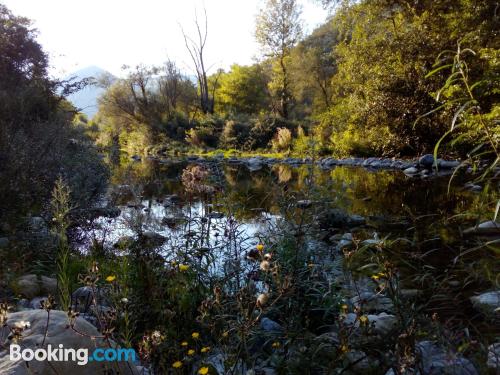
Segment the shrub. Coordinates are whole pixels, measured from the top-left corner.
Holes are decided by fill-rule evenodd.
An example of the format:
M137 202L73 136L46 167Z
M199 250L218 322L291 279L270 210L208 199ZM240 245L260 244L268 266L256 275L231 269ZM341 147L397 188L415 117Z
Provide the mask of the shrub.
M230 119L225 122L223 130L221 135L220 142L220 146L224 148L242 148L245 143L248 139L250 132L250 126L248 122L237 120Z
M292 134L290 130L286 128L278 128L275 136L271 142L272 142L272 146L274 150L279 151L289 151L291 147L292 143Z

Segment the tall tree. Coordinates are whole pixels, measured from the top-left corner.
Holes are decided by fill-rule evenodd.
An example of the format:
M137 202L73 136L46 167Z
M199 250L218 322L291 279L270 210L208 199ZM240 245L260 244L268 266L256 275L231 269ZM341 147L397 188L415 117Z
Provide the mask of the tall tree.
M266 57L272 58L276 64L273 70L273 77L270 88L278 102L277 109L280 115L284 118L289 118L289 107L292 100L289 67L291 50L298 42L302 34L301 19L300 21L301 10L296 0L267 0L265 7L260 12L257 17L256 32L256 38L262 47Z
M186 47L191 57L196 73L198 83L200 107L202 112L205 114L213 114L214 110L214 99L213 90L209 90L209 82L207 74L207 68L205 62L204 55L208 32L208 22L206 10L204 8L204 25L201 25L197 16L195 17L196 35L195 39L190 37L182 30Z

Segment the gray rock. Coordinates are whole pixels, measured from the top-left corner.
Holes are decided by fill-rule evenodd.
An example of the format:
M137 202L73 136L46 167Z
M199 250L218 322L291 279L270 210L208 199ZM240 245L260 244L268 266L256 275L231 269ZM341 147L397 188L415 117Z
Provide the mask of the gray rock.
M262 159L255 157L254 158L250 158L247 160L246 161L247 168L252 172L253 171L257 171L262 169L264 164L262 160Z
M283 331L283 327L278 323L266 317L265 317L261 319L260 324L261 329L267 332L271 332L278 333Z
M20 277L13 282L13 288L15 292L29 299L33 299L35 297L43 295L49 295L49 294L53 296L57 295L57 282L55 278L51 278L44 276L38 276L34 274L28 274Z
M474 307L475 308L480 311L487 315L500 315L500 290L496 291L492 291L483 293L477 296L471 297L470 299Z
M360 309L365 313L370 312L384 312L382 311L393 312L393 304L390 298L384 296L379 294L375 294L371 292L363 292L356 296L350 299L351 304Z
M164 244L167 238L157 233L150 231L145 231L147 232L143 232L140 236L140 240L142 244L143 242L146 246L150 246L155 247L160 246Z
M376 370L379 366L379 361L375 358L368 356L365 352L361 351L353 351L346 352L345 356L354 371L362 373L370 372Z
M137 161L141 161L141 157L138 155L132 155L131 158L132 160Z
M337 245L337 250L342 250L351 247L353 245L353 241L349 240L348 240L343 239L339 241Z
M422 370L423 374L436 375L477 375L478 373L474 366L470 361L458 354L445 351L430 341L422 341L417 343L415 347L417 356L420 360L420 367Z
M426 154L419 158L418 163L423 167L428 168L432 168L434 164L434 156L431 154Z
M49 317L45 310L30 310L7 314L7 325L11 327L21 323L25 326L18 343L24 348L36 350L43 340L45 345L55 348L62 344L65 349L87 349L90 354L96 348L102 348L117 347L116 343L110 340L99 338L103 335L93 326L78 316L75 320L74 329L68 328L68 317L65 311L51 310ZM8 350L0 350L0 374L8 375L50 374L54 373L61 374L84 375L105 374L110 365L106 362L90 361L85 365L79 365L74 361L50 361L29 361L29 368L24 361L10 361ZM136 375L137 371L130 358L129 361L115 362L113 366L118 373ZM29 322L28 326L23 322Z
M419 172L417 168L413 167L408 167L410 168L407 168L402 172L408 175L414 175L418 173Z
M331 331L333 332L328 332L320 335L316 337L315 338L314 340L318 342L323 344L327 344L331 346L337 346L341 343L339 336L337 332Z
M437 164L438 164L438 168L447 169L452 169L456 168L460 165L460 161L450 161L438 159Z
M473 192L480 192L484 189L483 188L481 185L475 184L469 182L464 185L465 188Z
M47 224L43 218L35 216L36 217L33 217L29 218L28 222L29 226L29 229L34 232L47 234L49 231Z
M500 342L498 342L493 344L488 347L487 366L488 367L496 370L500 370Z
M48 300L48 297L34 297L29 303L29 308L32 309L39 309L43 308L43 306L44 302Z
M342 240L353 241L353 237L352 233L346 232L348 233L344 233L341 238Z
M23 311L29 309L31 309L30 305L30 301L28 299L24 299L24 298L18 301L16 305L16 311Z
M471 235L500 235L500 223L493 221L487 221L481 223L474 227L469 228L465 230L464 229L464 234Z
M364 225L366 223L366 219L363 216L359 215L350 215L348 219L348 226L352 227Z
M370 314L366 315L368 320L368 324L371 330L371 333L381 336L386 336L391 333L396 329L398 322L396 316L382 312L383 313L377 314ZM346 326L353 327L358 329L361 325L355 313L349 313L348 315L347 313L343 322Z
M396 316L389 314L383 313L378 314L374 315L371 314L367 315L368 320L370 324L373 328L374 333L384 336L388 335L396 329L398 322Z

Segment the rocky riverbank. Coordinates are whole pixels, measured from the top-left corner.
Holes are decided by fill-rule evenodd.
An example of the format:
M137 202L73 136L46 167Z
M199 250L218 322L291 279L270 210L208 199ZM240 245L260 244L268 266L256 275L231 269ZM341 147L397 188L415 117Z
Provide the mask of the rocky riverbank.
M173 159L154 156L147 156L145 159L166 163L184 160L193 163L221 163L246 165L250 171L257 171L267 166L278 164L286 164L291 166L310 165L317 165L324 169L331 169L337 166L343 166L362 167L375 170L400 170L409 176L417 176L424 177L447 174L459 167L469 168L467 164L457 160L434 159L433 155L427 154L417 159L403 159L374 157L366 158L353 158L337 159L330 157L315 159L307 157L303 158L291 157L278 158L265 156L237 157L236 156L226 157L222 153L211 156L206 156L192 155L181 158L177 158ZM134 155L130 158L135 161L141 161L142 157L138 155Z

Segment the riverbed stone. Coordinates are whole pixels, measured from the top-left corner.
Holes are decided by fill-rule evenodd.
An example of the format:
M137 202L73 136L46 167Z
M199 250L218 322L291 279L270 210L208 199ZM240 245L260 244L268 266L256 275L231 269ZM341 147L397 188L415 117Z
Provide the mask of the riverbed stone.
M375 370L379 367L379 361L375 358L368 356L364 351L353 350L346 353L345 356L350 365L351 368L357 373L365 374Z
M475 367L469 360L458 354L444 350L432 342L430 341L421 341L416 344L415 347L417 355L420 360L420 367L422 370L423 374L438 375L477 375L478 373Z
M489 368L494 369L498 371L500 371L500 342L498 342L493 344L488 347L487 366Z
M465 230L464 229L464 234L471 235L500 235L500 223L499 223L495 221L486 221L481 223L474 227L469 228Z
M271 332L278 333L283 331L283 327L278 323L271 319L266 317L265 317L261 319L260 324L261 329L267 332Z
M262 169L264 164L262 159L257 157L253 157L246 160L246 165L247 167L251 172L260 170Z
M393 312L393 304L390 298L382 295L373 293L368 291L366 291L357 295L350 299L350 303L357 308L360 308L362 312L368 313L369 312Z
M40 276L33 274L28 274L20 277L15 280L12 285L14 291L19 294L29 299L33 299L35 297L50 294L54 296L57 294L57 279L44 276Z
M432 168L434 164L434 156L431 154L424 154L426 155L421 156L418 161L419 165L425 168Z
M140 236L140 241L147 246L150 246L155 247L160 246L164 244L166 240L166 237L158 233L151 231L144 231Z
M367 314L368 324L371 330L371 334L382 336L380 337L386 336L392 332L396 329L398 322L398 318L394 315L383 312L378 314ZM348 313L345 317L343 323L347 326L352 327L358 329L361 325L359 319L355 313Z
M408 167L410 168L406 168L403 172L404 173L407 175L414 175L418 173L419 172L417 168L413 167Z
M482 312L487 315L500 315L500 289L495 291L491 291L480 294L481 295L471 297L470 299L474 307L478 310Z
M460 165L460 161L454 160L445 160L439 159L437 160L438 168L447 169L452 169L456 168Z
M7 315L7 327L2 328L4 334L9 328L22 324L23 329L19 343L24 349L38 349L43 341L45 348L49 345L56 349L61 343L65 349L87 349L90 355L95 348L117 347L114 342L102 339L96 328L82 318L77 316L73 330L69 325L67 313L63 311L51 310L49 316L45 310L30 310L12 313ZM72 361L53 361L49 362L45 361L29 361L29 368L24 361L10 361L8 350L1 350L0 355L0 374L5 375L16 375L49 374L55 373L60 374L85 375L103 374L112 369L118 370L120 374L137 374L136 368L132 361L111 363L106 362L90 361L85 366L80 366ZM8 347L9 342L2 343Z

